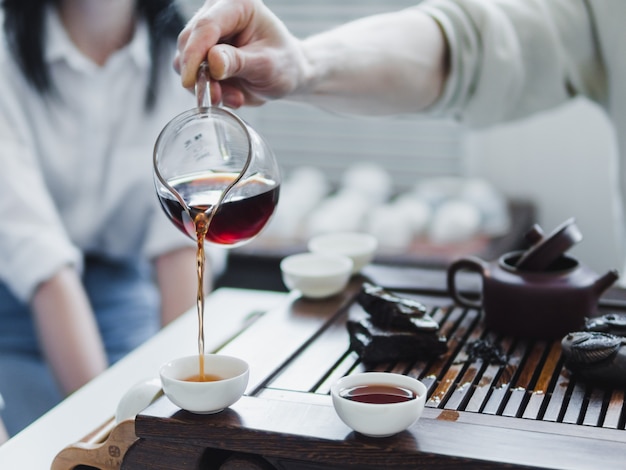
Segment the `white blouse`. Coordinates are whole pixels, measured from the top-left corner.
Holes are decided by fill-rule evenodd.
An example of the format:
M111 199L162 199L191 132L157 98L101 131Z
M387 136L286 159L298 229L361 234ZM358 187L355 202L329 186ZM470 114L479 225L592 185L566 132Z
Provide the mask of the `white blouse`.
M70 264L81 270L85 252L121 258L143 256L151 259L170 250L195 243L176 229L161 210L154 188L152 173L152 151L157 136L166 123L179 113L194 106L194 97L180 85L180 78L173 70L170 59L163 62L155 108L146 112L145 99L150 70L149 35L147 24L139 22L131 43L111 56L103 67L94 64L77 49L67 35L56 12L50 10L46 19L45 58L58 94L43 99L23 77L5 43L0 45L0 281L6 283L17 297L27 302L38 284L49 278L63 266ZM218 273L224 266L225 250L211 248L212 262Z

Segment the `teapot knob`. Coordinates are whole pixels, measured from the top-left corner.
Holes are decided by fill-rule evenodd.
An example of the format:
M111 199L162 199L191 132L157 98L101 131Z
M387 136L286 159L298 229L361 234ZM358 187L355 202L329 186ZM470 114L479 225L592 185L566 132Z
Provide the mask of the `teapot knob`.
M534 224L531 228L525 235L525 239L532 245L536 244L537 243L542 240L544 236L544 232L538 224Z
M516 265L519 270L540 271L546 269L554 261L574 245L582 240L582 235L575 222L574 218L570 218L560 225L547 237L543 237L521 256ZM532 237L536 237L541 233L541 229L532 228L530 232Z

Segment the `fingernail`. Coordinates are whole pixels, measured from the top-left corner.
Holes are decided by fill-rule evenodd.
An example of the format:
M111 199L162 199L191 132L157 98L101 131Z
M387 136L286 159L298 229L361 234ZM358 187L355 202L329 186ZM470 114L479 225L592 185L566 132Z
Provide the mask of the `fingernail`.
M221 72L220 77L216 77L219 79L223 79L227 77L229 72L230 64L230 58L227 52L223 50L220 52L223 62L223 67Z

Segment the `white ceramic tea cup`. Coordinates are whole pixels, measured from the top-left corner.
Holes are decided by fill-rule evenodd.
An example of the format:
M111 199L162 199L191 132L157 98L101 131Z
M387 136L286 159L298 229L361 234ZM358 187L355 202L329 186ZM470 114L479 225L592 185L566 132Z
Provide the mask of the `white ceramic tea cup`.
M342 291L347 285L352 272L353 263L350 258L343 256L307 252L284 257L280 264L283 282L289 290L297 290L305 297L315 299L329 297Z
M340 419L348 426L359 433L372 437L387 437L400 432L408 428L417 421L422 414L426 401L427 389L425 385L417 379L400 374L385 372L363 372L349 375L341 378L331 386L331 393L333 405ZM365 402L348 398L349 392L357 387L375 387L379 389L388 387L390 391L395 390L398 394L407 393L403 400L394 402Z
M157 378L152 378L138 382L128 389L121 398L116 409L115 418L118 423L128 419L132 419L155 400L163 394L162 390L161 381Z
M235 357L217 354L204 354L204 374L215 379L210 381L190 381L189 378L200 375L200 356L196 355L183 357L171 360L163 365L160 370L160 377L164 394L176 405L183 409L193 413L202 414L216 413L232 405L242 397L247 387L249 376L249 365L241 359Z
M310 252L316 253L346 256L352 259L353 263L352 274L356 274L373 260L378 246L378 239L374 236L368 233L362 232L332 232L315 236L310 239L308 243L308 248Z

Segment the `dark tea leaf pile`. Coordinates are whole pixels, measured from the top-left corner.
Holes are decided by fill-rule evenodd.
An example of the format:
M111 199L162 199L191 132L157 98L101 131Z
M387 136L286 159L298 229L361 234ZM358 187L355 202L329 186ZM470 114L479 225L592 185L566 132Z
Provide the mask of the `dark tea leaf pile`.
M429 315L426 307L415 300L398 296L378 286L365 282L357 298L357 302L361 308L351 310L348 319L347 326L350 337L350 344L364 362L373 364L401 360L412 360L441 355L447 351L447 339L439 334L439 324Z
M500 365L505 365L508 361L506 354L504 354L499 346L487 340L481 339L467 343L465 347L466 353L468 357L468 362L472 362L479 360L489 364Z

